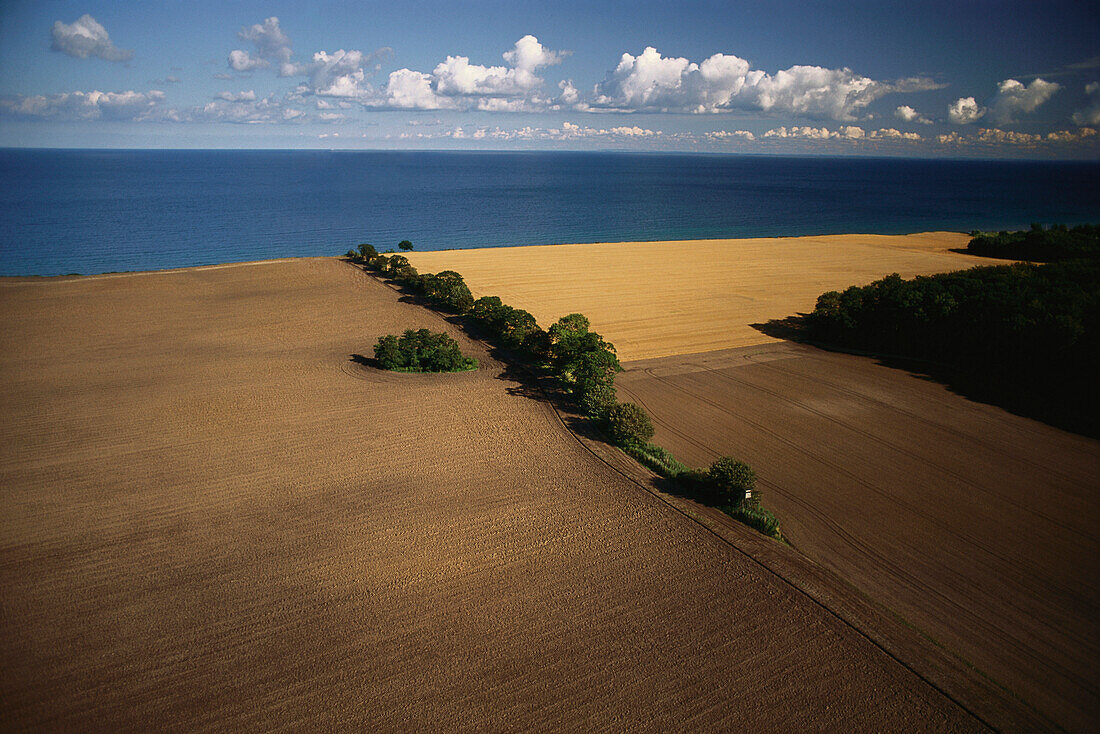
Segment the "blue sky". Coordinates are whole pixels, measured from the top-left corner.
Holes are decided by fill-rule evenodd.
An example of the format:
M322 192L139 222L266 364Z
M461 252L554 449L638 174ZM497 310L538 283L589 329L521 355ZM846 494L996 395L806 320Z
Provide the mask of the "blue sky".
M33 147L531 149L608 149L742 153L1100 158L1100 12L1089 2L572 2L181 2L66 2L3 0L0 4L0 145Z

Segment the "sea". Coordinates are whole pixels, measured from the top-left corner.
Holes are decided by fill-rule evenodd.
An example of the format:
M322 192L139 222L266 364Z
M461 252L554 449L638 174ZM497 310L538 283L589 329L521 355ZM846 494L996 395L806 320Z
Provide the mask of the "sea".
M407 239L419 250L573 243L788 236L839 233L897 234L933 230L1012 230L1038 223L1100 223L1100 163L831 157L735 156L601 152L474 152L103 150L0 149L0 275L84 274L159 269L299 256L338 255L363 242L384 251Z

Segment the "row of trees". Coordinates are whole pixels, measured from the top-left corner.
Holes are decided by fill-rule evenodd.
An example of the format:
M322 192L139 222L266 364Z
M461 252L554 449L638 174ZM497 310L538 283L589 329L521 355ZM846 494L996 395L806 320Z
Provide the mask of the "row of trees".
M435 333L427 329L411 330L405 331L400 337L389 335L381 337L374 347L375 357L381 367L389 370L413 372L453 372L475 369L478 365L477 359L463 356L457 342L446 333Z
M682 480L682 490L697 499L719 505L736 518L775 538L782 538L775 517L761 507L755 489L755 475L747 465L725 456L703 471L690 470L663 449L648 442L654 435L653 423L644 408L632 402L619 403L613 381L622 368L613 345L591 329L590 321L580 313L565 315L544 331L530 312L507 305L498 296L485 296L474 300L461 275L453 271L421 275L404 256L378 254L370 245L359 245L359 253L349 253L349 259L390 278L438 308L468 318L480 332L506 349L509 355L555 378L587 416L596 421L614 444L668 478ZM391 341L375 349L393 350L394 337L385 337Z
M972 239L967 246L967 253L981 256L1037 262L1051 262L1072 259L1100 257L1100 225L1081 225L1070 228L1057 224L1046 229L1040 224L1034 223L1028 231L985 233L977 231L971 232Z
M958 386L971 393L1070 428L1096 435L1100 428L1093 404L1083 397L1092 393L1100 366L1100 259L1082 259L1040 265L1028 264L977 267L969 270L905 280L895 274L869 285L821 295L807 321L811 336L820 341L876 352L923 359L946 365Z

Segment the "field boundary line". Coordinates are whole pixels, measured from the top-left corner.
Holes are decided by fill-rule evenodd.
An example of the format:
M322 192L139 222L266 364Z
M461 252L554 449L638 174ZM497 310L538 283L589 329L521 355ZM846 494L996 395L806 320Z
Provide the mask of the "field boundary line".
M604 445L597 451L590 443L595 441L577 434L568 424L555 398L546 390L542 380L522 364L515 364L534 384L561 426L583 449L614 473L631 483L649 497L675 512L734 550L825 612L963 711L988 730L998 732L1005 728L1032 730L1041 729L1058 730L1057 726L973 666L949 651L887 608L883 608L857 589L792 548L782 546L784 552L796 554L799 562L819 575L817 579L801 578L796 582L742 547L717 529L716 524L724 531L739 534L742 530L716 518L705 518L709 508L690 503L684 506L667 494L648 486L603 455ZM887 643L831 607L802 585L839 586L857 597L867 609L861 614L885 622L888 615L910 632L910 637L919 637L919 642L909 641L908 646L928 652L930 648L937 653L939 666L948 669L944 674L963 678L971 684L968 693L979 693L989 708L1010 708L1005 726L998 726L930 677L934 673L923 673L887 647ZM756 546L756 551L776 551L781 544L763 536L758 538L746 536L738 540ZM396 293L403 293L400 287L363 270L347 260L341 260L373 282ZM491 353L495 347L481 339L474 337L431 308L421 306L441 321L462 331L466 338L478 343ZM652 478L657 476L617 449L613 451L631 463L631 470ZM756 531L745 528L743 533L757 535ZM500 360L491 357L493 362L505 366ZM979 676L985 683L974 679L973 675Z

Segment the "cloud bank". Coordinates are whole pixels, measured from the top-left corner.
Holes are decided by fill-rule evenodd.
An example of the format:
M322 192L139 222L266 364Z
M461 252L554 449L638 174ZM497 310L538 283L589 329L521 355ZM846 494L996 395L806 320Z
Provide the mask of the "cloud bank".
M639 56L623 53L618 65L595 87L593 100L587 108L632 112L641 111L694 113L715 113L736 110L751 110L798 115L802 117L851 121L867 106L886 94L939 88L932 80L918 77L890 83L873 80L845 68L837 69L799 65L772 74L752 69L749 61L733 55L715 54L698 64L681 57L663 57L655 47L647 47Z
M1025 85L1014 79L1006 79L998 84L996 93L991 100L988 107L980 106L974 97L960 98L948 106L948 120L955 124L964 125L973 123L986 116L997 124L1007 124L1017 121L1020 115L1033 112L1061 88L1059 84L1036 78L1030 84Z

